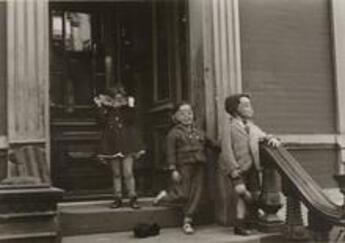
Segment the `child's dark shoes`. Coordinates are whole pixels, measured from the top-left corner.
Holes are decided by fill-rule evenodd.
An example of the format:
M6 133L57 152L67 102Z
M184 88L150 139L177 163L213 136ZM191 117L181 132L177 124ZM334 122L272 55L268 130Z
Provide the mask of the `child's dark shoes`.
M234 230L234 234L238 235L247 236L252 235L253 233L253 231L244 227L235 227Z
M129 204L132 209L140 209L141 208L140 205L139 205L136 197L132 198L131 197Z
M110 204L110 208L115 208L113 209L117 208L120 208L122 205L122 200L119 198L115 198L111 205Z

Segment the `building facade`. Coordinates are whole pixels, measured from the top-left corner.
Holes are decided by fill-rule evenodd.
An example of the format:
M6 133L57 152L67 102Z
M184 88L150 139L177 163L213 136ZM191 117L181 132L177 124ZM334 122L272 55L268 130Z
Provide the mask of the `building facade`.
M225 96L240 92L252 93L257 123L267 131L280 137L312 176L324 187L335 187L331 175L344 172L345 150L345 42L344 38L345 20L342 14L345 9L345 4L340 0L307 0L303 1L271 0L193 0L86 1L9 0L0 3L0 178L6 178L8 161L7 156L8 150L30 144L45 148L53 185L66 191L66 200L79 200L110 197L111 179L108 169L99 163L95 157L99 140L99 131L92 104L92 97L106 88L117 83L122 83L131 95L136 97L139 119L147 144L148 156L136 164L137 185L141 196L151 196L164 185L166 175L164 159L164 136L170 125L172 103L187 100L194 104L199 122L213 138L220 138L226 117L223 107ZM230 214L226 180L216 177L220 199L217 216L220 221L225 222Z

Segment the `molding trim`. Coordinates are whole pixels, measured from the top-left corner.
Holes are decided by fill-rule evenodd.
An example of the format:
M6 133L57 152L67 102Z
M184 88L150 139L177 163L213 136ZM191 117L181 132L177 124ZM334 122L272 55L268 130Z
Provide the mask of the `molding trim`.
M46 140L42 138L43 139L22 139L14 140L9 143L11 145L27 144L46 144Z
M345 17L344 13L345 9L345 1L341 0L331 0L331 10L333 38L333 55L334 61L335 83L335 87L337 114L337 128L339 133L345 135L345 112L344 108L345 100Z
M290 144L313 145L316 144L338 144L340 136L342 135L332 134L276 134L275 136L282 140L283 143Z
M8 141L6 136L0 136L0 149L8 149L9 145L8 147Z
M330 9L332 22L333 46L334 69L335 77L335 87L336 101L337 123L337 127L338 131L341 135L337 138L337 142L340 146L339 161L339 171L344 174L345 170L345 112L344 108L345 100L345 36L345 17L344 13L345 9L345 1L341 0L331 0L331 11Z

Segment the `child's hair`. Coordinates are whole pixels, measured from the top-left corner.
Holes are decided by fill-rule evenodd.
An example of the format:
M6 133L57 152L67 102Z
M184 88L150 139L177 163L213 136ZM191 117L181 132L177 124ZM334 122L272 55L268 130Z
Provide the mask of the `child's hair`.
M174 105L174 107L172 109L172 114L174 115L180 108L181 107L185 105L186 105L190 106L193 111L193 106L191 105L192 104L186 101L181 101L183 102L180 102Z
M243 97L249 98L250 100L251 96L249 94L245 93L239 93L241 94L236 94L228 96L225 101L225 108L226 112L232 116L236 116L237 114L237 109L240 102L240 99Z
M112 87L111 87L107 89L103 92L103 94L113 97L115 97L116 94L122 94L123 96L127 96L127 92L126 92L124 87L121 85L117 85Z
M193 111L193 107L192 104L186 101L182 101L180 102L175 104L172 109L172 119L174 124L177 124L178 122L175 118L174 116L177 112L182 106L186 105L190 106Z

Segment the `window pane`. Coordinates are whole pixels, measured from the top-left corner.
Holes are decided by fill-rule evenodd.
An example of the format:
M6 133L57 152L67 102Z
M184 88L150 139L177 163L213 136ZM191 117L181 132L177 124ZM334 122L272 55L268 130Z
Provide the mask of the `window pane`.
M91 19L89 14L74 12L65 12L65 49L69 51L87 51L91 50L91 23L90 21Z
M63 38L63 21L62 16L56 15L54 16L53 17L53 39L59 40Z

